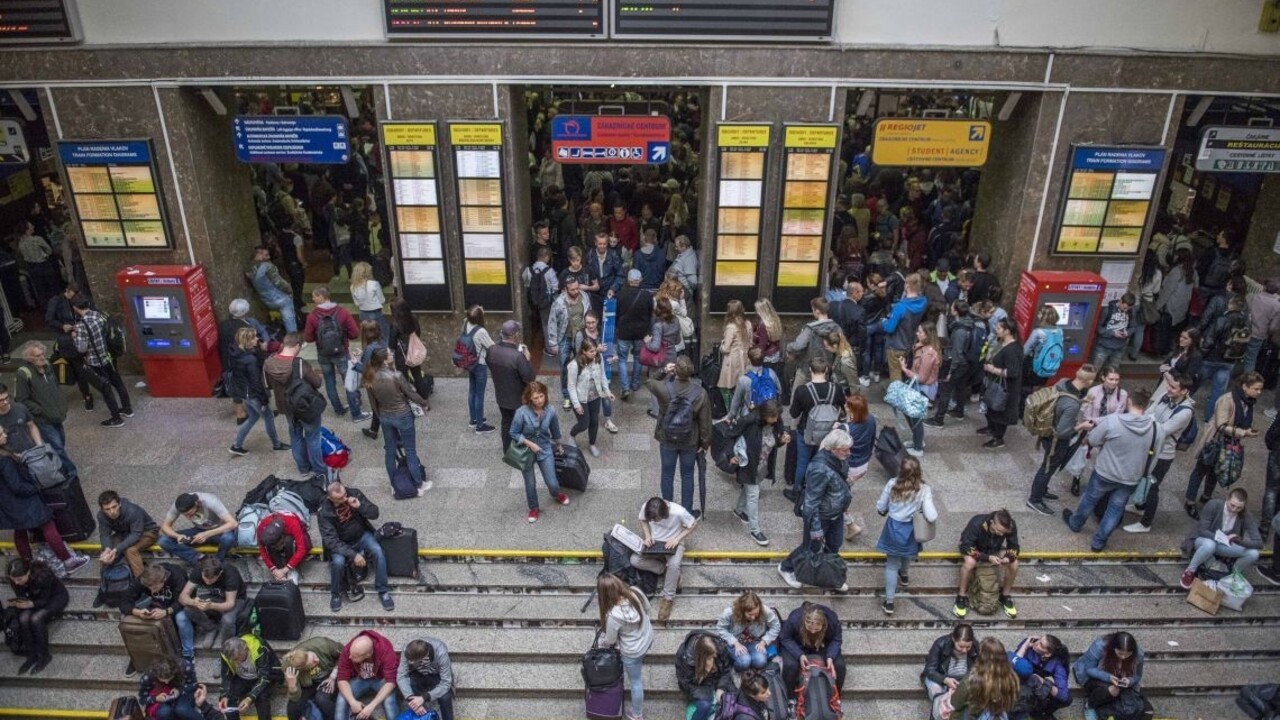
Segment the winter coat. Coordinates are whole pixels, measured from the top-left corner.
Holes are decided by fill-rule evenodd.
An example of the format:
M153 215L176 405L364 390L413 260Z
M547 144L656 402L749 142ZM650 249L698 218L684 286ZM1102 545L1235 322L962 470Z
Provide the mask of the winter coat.
M752 344L753 332L752 325L748 320L745 324L745 333L739 331L738 327L732 323L726 323L724 328L722 341L720 347L722 358L721 370L717 384L718 388L733 388L747 368L747 351Z
M762 451L764 434L767 430L774 436L774 446L767 461L768 469L765 477L776 482L775 473L775 464L778 448L783 447L782 438L785 431L780 421L766 428L760 424L758 413L749 412L735 421L726 433L729 438L735 440L739 437L744 438L746 447L747 463L736 468L736 480L740 485L758 485L760 456Z
M821 642L821 647L807 647L801 645L803 626L803 617L807 609L816 604L808 602L791 612L782 626L779 637L780 652L785 653L795 660L807 654L821 654L825 659L834 660L842 655L842 628L839 618L831 608L823 605L816 605L826 619L826 630Z
M4 502L0 502L0 529L9 530L26 530L38 528L52 518L52 513L41 497L37 483L22 463L9 456L0 456L0 479L5 489Z
M263 403L268 402L268 395L260 362L256 353L236 347L231 350L229 367L225 368L231 373L231 382L227 389L233 399L240 400L251 398Z
M1192 293L1199 280L1198 276L1193 270L1190 284L1184 281L1183 266L1179 265L1169 270L1164 279L1156 304L1165 312L1169 313L1172 326L1179 326L1186 318Z
M828 450L819 450L810 463L805 475L804 495L801 507L801 517L805 518L812 531L819 531L823 521L839 516L847 509L851 501L851 492L845 477L845 467L843 462Z
M677 652L675 660L675 666L678 687L689 702L700 700L713 701L718 690L729 692L734 690L733 676L734 664L733 655L727 643L713 632L704 630L694 630L689 632ZM715 667L699 683L695 666L696 646L703 637L709 637L716 644Z
M353 545L364 532L373 532L374 528L372 521L377 520L381 510L358 489L347 487L347 496L358 499L361 505L353 510L346 523L339 523L335 505L327 498L321 502L316 514L318 519L323 546L329 553L342 555L349 561L355 559L357 552Z

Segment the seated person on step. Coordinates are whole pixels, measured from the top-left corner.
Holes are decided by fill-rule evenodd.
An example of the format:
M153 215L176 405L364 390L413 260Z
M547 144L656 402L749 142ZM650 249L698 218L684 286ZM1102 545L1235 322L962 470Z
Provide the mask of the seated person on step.
M639 514L646 553L632 553L631 564L636 568L657 574L665 574L659 603L658 622L665 622L669 620L680 577L682 559L686 549L684 541L697 526L697 521L682 505L666 501L659 497L652 497L644 505ZM650 554L649 548L661 548L667 551L664 558L661 554Z
M999 597L999 602L1008 618L1016 617L1017 611L1009 594L1016 579L1019 567L1018 556L1020 548L1016 524L1007 510L1001 509L989 514L980 514L971 518L961 535L959 551L963 559L958 591L952 613L963 619L968 614L968 589L975 570L981 562L1004 570Z
M439 712L441 720L454 720L453 702L454 698L454 679L452 667L445 642L433 637L423 637L409 643L403 652L397 673L397 684L409 708L418 716L424 715L433 708Z
M337 693L337 661L342 650L342 645L327 637L314 636L300 643L284 656L282 663L287 697L286 720L302 720L308 707L313 703L324 718L332 718L335 708Z
M676 655L675 666L678 685L686 700L694 710L689 720L708 720L723 693L734 691L733 680L734 659L728 644L714 633L706 630L693 630L687 634Z
M952 632L936 639L930 650L921 676L921 680L931 701L937 696L950 690L954 690L968 675L975 665L978 655L978 647L972 627L966 623L960 623L955 626Z
M716 630L719 635L728 645L733 654L734 669L740 672L752 667L764 668L769 658L769 649L777 640L781 630L781 620L772 608L765 607L755 592L748 590L740 595L731 606L726 608L717 621Z
M9 584L16 597L7 600L8 607L17 611L16 622L19 638L24 641L27 659L18 670L19 676L30 672L33 676L43 670L52 659L49 647L48 626L55 617L59 616L69 603L69 594L66 588L46 564L18 558L9 561L7 571Z
M842 629L839 617L830 607L806 601L801 607L793 611L782 625L779 640L779 653L783 661L783 679L788 690L798 687L802 673L807 673L809 665L815 663L823 665L835 675L835 686L843 689L846 667L841 653L842 643Z
M386 561L382 548L375 535L372 521L379 517L380 509L359 490L346 487L340 480L328 484L326 495L317 512L324 549L328 553L330 566L330 608L335 612L341 609L346 565L349 561L359 567L364 567L368 562L365 557L372 558L376 590L385 610L394 610L394 602L390 596Z
M1133 636L1126 632L1121 631L1097 637L1071 668L1076 681L1085 692L1085 715L1087 720L1096 720L1100 717L1110 717L1116 720L1149 720L1155 713L1140 691L1140 686L1144 665L1144 655Z
M217 708L224 713L229 709L236 709L241 719L246 718L250 708L256 708L258 720L272 720L270 693L270 673L279 666L276 655L267 642L251 634L229 638L221 646L221 697Z
M236 518L215 494L198 492L200 493L183 493L178 496L160 524L159 544L165 551L189 563L196 563L201 556L193 547L213 542L218 546L217 559L224 559L229 551L236 545L238 524ZM191 523L191 527L177 531L174 526L180 515Z
M267 514L259 523L257 531L259 554L270 575L273 582L289 581L298 584L299 575L297 568L309 553L310 545L306 527L297 516L287 512Z
M211 649L217 647L226 639L236 634L237 623L249 608L246 586L237 568L214 557L206 557L201 559L197 570L184 585L179 600L184 609L175 617L184 649L194 648L194 635L197 628L202 632L201 645Z
M1046 634L1025 638L1010 656L1011 665L1020 682L1021 687L1019 707L1011 714L1012 718L1032 718L1036 720L1051 718L1056 711L1071 704L1068 682L1069 654L1067 648L1056 636Z
M195 707L193 696L197 684L195 667L190 660L177 661L171 658L161 658L154 661L139 679L138 701L146 717L152 720L188 720L193 717L200 717Z
M100 494L98 501L99 508L97 519L102 549L100 559L103 565L113 565L123 560L129 567L133 576L138 577L143 571L142 551L148 550L158 537L158 526L146 511L137 505L120 497L114 490L107 490Z
M183 610L179 600L187 581L186 571L179 565L167 563L153 563L147 565L140 576L132 580L129 590L120 597L119 609L122 617L132 616L143 620L174 623L176 631L182 629L177 617ZM195 656L192 646L183 640L181 652L184 658L190 659ZM136 668L141 671L146 668Z
M1191 555L1191 560L1181 577L1181 587L1189 590L1200 567L1214 556L1226 562L1234 562L1234 570L1243 574L1257 563L1263 543L1256 518L1246 507L1248 494L1242 487L1235 487L1228 494L1226 500L1212 499L1203 507L1197 524L1184 539L1181 549L1184 555Z
M339 655L337 675L338 695L334 720L351 720L354 716L363 719L370 717L373 709L381 705L387 718L398 718L399 712L396 694L399 657L388 639L374 631L366 630L361 632L344 647ZM361 697L370 699L362 703Z

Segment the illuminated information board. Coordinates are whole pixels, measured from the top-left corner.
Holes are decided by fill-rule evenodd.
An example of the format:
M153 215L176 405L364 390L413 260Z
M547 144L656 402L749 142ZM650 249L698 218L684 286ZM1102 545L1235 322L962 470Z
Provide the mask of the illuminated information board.
M75 43L82 39L77 15L73 0L0 0L0 45L38 43Z
M781 227L773 302L778 312L809 313L810 302L820 292L824 245L828 222L830 190L836 150L838 146L838 125L786 125L784 131L785 168L781 214Z
M464 123L449 124L450 142L457 181L456 198L460 222L464 276L464 301L466 305L481 304L486 310L509 311L513 309L508 271L502 158L503 152L503 129L500 123Z
M441 225L438 162L438 145L435 122L386 122L381 125L383 144L386 155L386 175L391 197L402 291L413 310L446 311L452 309L452 296L448 289L448 272Z
M1053 253L1065 255L1083 255L1137 256L1167 153L1163 148L1078 146L1072 150Z
M385 34L392 39L431 36L519 36L542 37L604 37L604 17L603 0L515 0L506 2L487 0L384 0Z
M58 150L85 247L89 249L152 249L173 247L173 241L168 231L152 145L149 140L58 141Z
M728 300L737 299L750 306L757 296L763 197L771 130L770 124L719 124L716 129L717 145L719 157L717 187L716 240L714 260L714 281L711 285L711 312L723 312Z
M808 40L828 40L832 34L834 0L677 0L669 2L616 0L613 13L613 36L667 38L674 36L691 36L715 39L755 39L762 38Z

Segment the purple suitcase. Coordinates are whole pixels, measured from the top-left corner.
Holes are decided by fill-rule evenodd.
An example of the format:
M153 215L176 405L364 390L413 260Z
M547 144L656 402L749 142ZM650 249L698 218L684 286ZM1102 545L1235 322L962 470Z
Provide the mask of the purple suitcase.
M620 678L616 685L602 690L587 688L585 692L585 698L586 716L588 720L622 720L624 710L624 682Z

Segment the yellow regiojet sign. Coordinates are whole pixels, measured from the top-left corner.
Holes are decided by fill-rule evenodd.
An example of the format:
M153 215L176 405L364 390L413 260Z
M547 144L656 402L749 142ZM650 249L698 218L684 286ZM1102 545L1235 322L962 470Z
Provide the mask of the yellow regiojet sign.
M718 147L767 147L769 143L770 132L771 128L767 125L719 125L718 130Z
M450 141L453 146L500 146L502 142L502 128L500 124L494 123L484 124L450 124Z
M876 121L872 149L872 161L875 165L891 167L915 166L978 167L986 162L991 134L991 124L985 121L944 119L939 120L904 118L887 118Z
M436 129L434 124L405 123L401 124L383 124L383 141L385 146L411 146L415 147L432 146L436 144Z
M836 148L837 132L838 128L834 126L786 126L785 131L785 137L784 144L786 148L809 148L832 149Z

